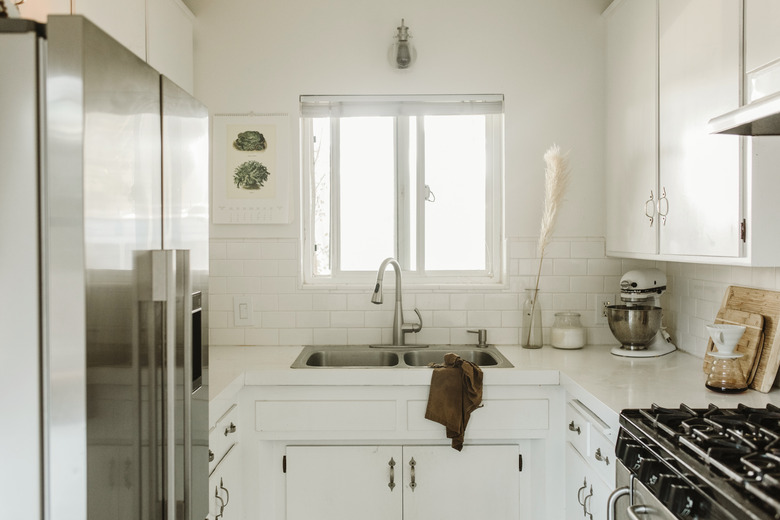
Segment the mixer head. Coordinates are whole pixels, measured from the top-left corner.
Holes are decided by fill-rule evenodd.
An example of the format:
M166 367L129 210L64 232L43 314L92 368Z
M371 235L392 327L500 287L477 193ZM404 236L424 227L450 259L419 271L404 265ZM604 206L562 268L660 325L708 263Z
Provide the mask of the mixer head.
M621 278L620 283L621 294L620 295L621 299L626 302L643 302L651 300L657 302L660 295L665 292L667 284L667 277L662 271L652 268L627 271Z

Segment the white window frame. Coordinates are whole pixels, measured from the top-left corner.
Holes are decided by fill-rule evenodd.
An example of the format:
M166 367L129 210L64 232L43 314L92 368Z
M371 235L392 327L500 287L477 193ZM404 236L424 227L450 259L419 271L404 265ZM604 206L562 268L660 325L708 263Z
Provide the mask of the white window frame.
M486 163L487 172L485 196L486 220L486 269L482 271L409 271L405 269L410 252L396 236L398 259L404 270L404 286L451 288L481 286L505 287L507 283L504 220L504 150L503 95L414 95L410 96L301 96L301 182L302 190L301 213L302 231L301 235L302 281L304 287L338 288L370 284L376 280L376 271L341 271L338 242L338 178L331 180L331 275L316 275L313 271L314 234L313 193L314 158L312 154L313 131L311 119L317 117L333 117L331 124L332 149L337 149L338 125L336 117L343 114L358 115L384 115L388 111L396 111L396 117L458 113L485 115L488 109L493 117L487 117L486 130ZM404 193L406 175L402 175L397 168L405 168L409 160L401 160L401 155L408 153L408 149L396 150L396 232L404 227L400 219L408 215L410 199L397 193ZM423 234L420 227L424 226L424 199L417 196L417 242L418 267L424 251ZM417 165L418 171L424 171L424 150L418 150ZM417 176L417 194L424 191L424 174ZM418 134L424 141L422 117L418 117ZM404 133L409 125L396 125L396 142L399 142L399 126ZM338 170L337 158L332 157L332 170ZM487 104L491 105L489 109L483 108Z

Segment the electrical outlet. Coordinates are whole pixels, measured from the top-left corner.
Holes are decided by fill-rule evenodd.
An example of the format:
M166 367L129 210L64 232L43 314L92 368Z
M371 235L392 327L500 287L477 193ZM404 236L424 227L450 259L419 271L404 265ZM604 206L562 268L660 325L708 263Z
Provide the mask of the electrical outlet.
M597 294L595 297L594 322L596 324L605 325L608 324L605 306L616 304L616 298L614 294Z
M234 296L234 326L253 326L253 313L251 297L247 296Z

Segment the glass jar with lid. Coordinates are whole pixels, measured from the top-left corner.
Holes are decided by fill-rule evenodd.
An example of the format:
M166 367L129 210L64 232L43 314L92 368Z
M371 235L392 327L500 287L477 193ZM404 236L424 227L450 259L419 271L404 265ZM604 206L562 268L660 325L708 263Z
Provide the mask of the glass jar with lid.
M555 319L551 331L551 345L556 348L563 349L579 349L584 347L586 343L586 330L582 325L580 319L580 314L576 312L559 312L555 314Z

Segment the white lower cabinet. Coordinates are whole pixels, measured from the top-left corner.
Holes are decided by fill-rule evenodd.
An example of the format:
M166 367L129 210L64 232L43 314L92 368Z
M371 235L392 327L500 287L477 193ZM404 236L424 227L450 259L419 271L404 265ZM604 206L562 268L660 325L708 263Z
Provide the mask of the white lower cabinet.
M235 445L234 450L226 454L217 467L211 474L209 478L209 520L238 520L243 518L241 504L241 493L243 477L241 470L242 462Z
M494 520L529 518L530 508L520 506L528 503L528 472L523 472L521 445L466 445L460 453L446 446L288 446L286 452L286 520L370 519L375 520L420 520L490 518Z
M566 449L565 494L566 520L573 520L585 518L589 520L603 520L607 518L607 504L612 488L603 481L597 473L571 444L567 444Z

